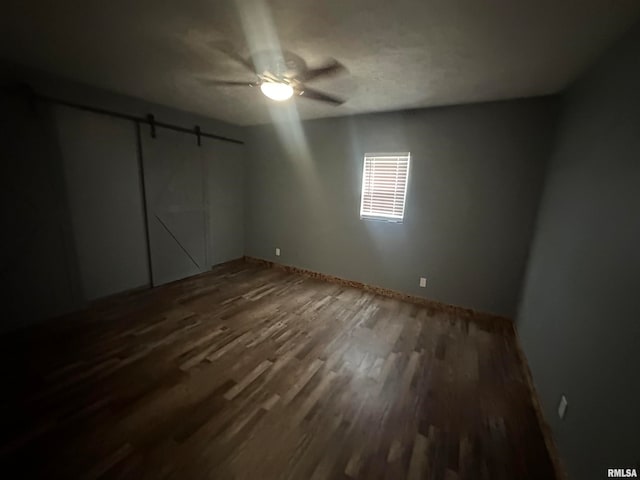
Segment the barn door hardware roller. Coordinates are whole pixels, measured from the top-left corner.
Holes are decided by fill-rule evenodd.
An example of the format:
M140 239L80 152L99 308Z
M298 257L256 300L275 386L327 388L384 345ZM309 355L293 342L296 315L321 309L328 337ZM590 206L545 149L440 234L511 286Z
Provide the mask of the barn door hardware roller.
M147 115L147 120L150 126L151 137L156 139L156 130L155 119L154 115L150 114Z

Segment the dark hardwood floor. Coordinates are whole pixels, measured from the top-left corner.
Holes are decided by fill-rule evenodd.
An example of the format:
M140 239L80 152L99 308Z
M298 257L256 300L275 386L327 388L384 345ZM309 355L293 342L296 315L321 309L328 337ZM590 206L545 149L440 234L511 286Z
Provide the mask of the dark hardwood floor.
M2 384L0 449L4 478L259 479L469 479L514 480L555 478L532 404L511 330L493 328L359 290L253 264L238 262L218 267L210 273L145 292L105 301L89 310L6 335L0 339Z

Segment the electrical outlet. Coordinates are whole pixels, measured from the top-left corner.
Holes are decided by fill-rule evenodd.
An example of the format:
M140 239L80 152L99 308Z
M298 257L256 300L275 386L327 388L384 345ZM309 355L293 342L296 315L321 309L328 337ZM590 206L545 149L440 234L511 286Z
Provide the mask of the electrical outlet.
M565 395L562 395L558 406L558 415L561 420L563 420L566 414L567 406L568 408L568 403L567 399Z
M426 287L427 283L427 281L425 277L421 277L419 282L419 286L423 288Z
M276 256L280 256L281 253L280 248L275 248L275 252Z

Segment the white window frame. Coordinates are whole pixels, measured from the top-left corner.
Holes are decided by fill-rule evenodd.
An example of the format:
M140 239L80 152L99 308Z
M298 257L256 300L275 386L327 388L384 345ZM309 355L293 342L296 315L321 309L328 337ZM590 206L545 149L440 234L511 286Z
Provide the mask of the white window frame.
M410 152L403 152L399 153L365 153L362 166L362 182L360 198L360 219L365 220L375 220L396 223L403 223L406 212L406 201L408 189L410 173L411 157ZM364 211L364 206L366 186L366 174L367 162L372 160L390 158L406 158L407 166L407 170L406 177L402 199L401 214L400 216L383 212L378 212ZM396 199L394 193L394 205Z

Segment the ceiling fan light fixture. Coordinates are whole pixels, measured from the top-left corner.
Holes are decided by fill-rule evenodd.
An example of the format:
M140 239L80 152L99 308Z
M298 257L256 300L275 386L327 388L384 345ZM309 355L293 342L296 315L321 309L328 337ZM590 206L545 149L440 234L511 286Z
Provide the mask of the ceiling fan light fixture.
M283 82L263 82L260 86L262 93L267 97L275 101L284 101L292 97L294 91L291 85Z

